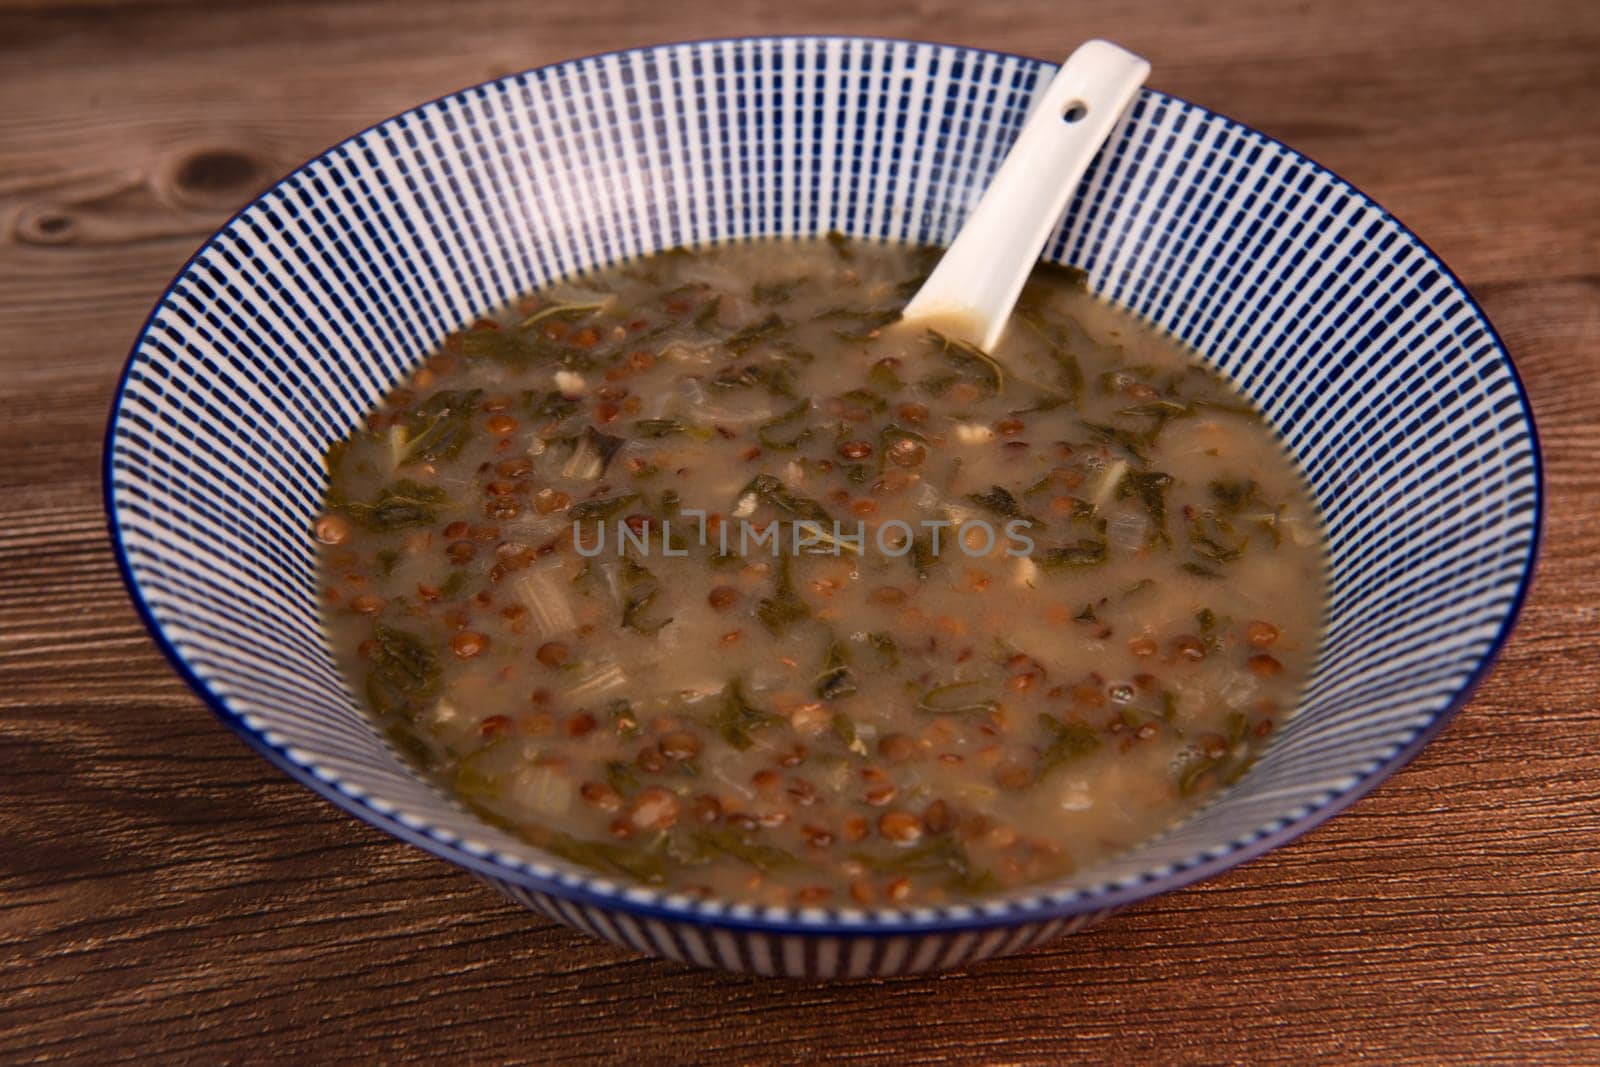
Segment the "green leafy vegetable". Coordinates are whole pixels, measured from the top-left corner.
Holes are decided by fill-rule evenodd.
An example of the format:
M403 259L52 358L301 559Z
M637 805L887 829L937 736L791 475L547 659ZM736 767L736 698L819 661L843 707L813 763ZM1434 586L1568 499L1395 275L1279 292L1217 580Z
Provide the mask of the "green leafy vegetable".
M700 305L692 319L693 324L699 329L709 331L714 327L720 314L721 296L715 296Z
M606 763L606 774L607 782L620 794L627 797L638 790L641 784L638 774L634 766L626 761L617 760Z
M763 387L776 396L791 397L795 396L795 386L792 372L784 365L770 363L736 364L723 367L707 383L713 388L726 390Z
M1190 543L1195 552L1204 559L1216 563L1232 562L1240 559L1248 542L1248 536L1232 542L1233 529L1231 525L1211 514L1201 513L1190 520L1188 534Z
M1112 425L1084 421L1083 425L1100 440L1109 444L1116 444L1141 465L1148 463L1148 448L1150 443L1145 436L1134 431Z
M880 413L887 408L887 401L880 395L868 389L858 388L840 395L840 399L873 412Z
M1000 517L1020 520L1032 526L1041 527L1045 524L1032 515L1024 513L1013 494L1000 485L993 485L987 493L973 493L965 497L968 501Z
M1164 421L1193 414L1192 406L1177 401L1161 398L1157 398L1117 410L1116 414L1120 416L1149 416Z
M893 423L888 423L881 428L879 432L880 439L886 451L896 443L900 441L908 441L925 446L928 442L926 437L919 433L905 428Z
M422 711L424 705L441 690L441 670L435 656L421 640L412 634L383 623L377 623L375 629L365 688L368 704L378 717L399 717L409 721Z
M581 435L577 438L573 452L562 468L563 476L579 480L590 481L600 478L617 452L625 442L622 438L600 432L592 426L585 426Z
M900 311L890 308L860 310L845 308L835 308L818 315L819 321L830 321L847 324L832 331L836 337L849 342L865 342L875 338L882 328L900 319Z
M1100 733L1092 726L1080 720L1072 719L1064 722L1047 713L1040 713L1039 722L1050 739L1040 761L1037 779L1041 779L1056 769L1091 753L1101 745Z
M974 865L964 847L957 839L949 835L939 835L927 842L912 848L890 852L859 852L851 854L851 858L864 864L878 874L921 878L937 880L948 890L970 895L982 894L998 889L998 882L993 874Z
M534 841L545 850L579 865L609 873L625 875L647 884L660 884L665 882L667 874L666 858L659 847L640 849L637 844L599 840L589 840L554 831L547 831Z
M1157 471L1143 472L1128 469L1123 475L1115 489L1118 500L1133 497L1138 499L1147 513L1151 526L1145 540L1147 546L1159 544L1165 547L1171 547L1171 539L1166 527L1167 511L1166 494L1174 479L1168 474Z
M635 420L631 427L638 436L646 438L662 438L674 436L689 436L698 440L707 440L712 436L712 431L704 427L687 424L680 420L669 418Z
M1071 568L1097 566L1105 563L1108 557L1108 550L1105 542L1086 538L1079 540L1074 544L1050 548L1038 553L1033 557L1038 566L1046 570L1057 570Z
M877 360L868 371L868 380L871 385L886 392L893 393L903 388L905 384L895 372L890 363L885 360Z
M641 497L638 493L628 493L611 497L584 501L573 505L568 512L568 517L574 521L605 520L612 518Z
M992 684L982 681L962 681L937 686L925 692L918 700L915 706L920 712L939 715L972 714L988 714L998 706L998 701L992 697L983 695L985 690L992 691Z
M376 533L409 528L431 526L437 522L439 507L449 501L443 488L424 485L410 479L402 479L383 488L372 502L348 501L330 494L329 507L350 517L365 529Z
M1067 330L1032 307L1018 309L1019 318L1038 334L1045 343L1046 355L1056 366L1058 384L1068 400L1076 404L1082 395L1085 379L1079 360L1073 350L1073 343Z
M767 874L773 873L799 866L801 861L790 853L779 848L755 841L732 827L718 827L697 831L693 835L693 842L704 852L713 852L728 856Z
M578 398L565 396L558 390L539 391L535 390L526 390L521 393L520 400L522 408L531 415L555 419L563 418L578 409L581 402Z
M1201 791L1208 778L1214 776L1218 785L1227 786L1236 783L1254 763L1254 754L1246 753L1236 756L1231 753L1225 753L1213 758L1197 757L1188 762L1178 774L1177 784L1180 795L1191 796ZM1236 749L1240 742L1233 742Z
M780 316L774 313L758 321L744 327L730 335L723 342L726 347L737 355L741 355L757 345L773 341L788 330L788 323Z
M941 557L940 553L936 552L930 537L924 535L913 538L908 556L918 577L924 580L928 577L934 564L938 562Z
M799 595L793 585L791 569L791 556L785 554L779 559L773 596L761 600L757 606L757 614L767 629L776 636L781 636L789 626L810 616L811 608Z
M515 331L496 328L477 328L460 335L458 346L462 354L469 359L491 359L498 362L515 366L530 362L540 350L539 346Z
M820 503L811 498L799 496L791 492L780 479L773 475L763 474L756 477L742 490L740 496L753 492L760 499L799 519L816 523L831 529L833 517Z
M1252 480L1214 480L1209 483L1208 488L1210 494L1215 501L1219 512L1226 515L1234 515L1249 506L1258 504L1258 484Z
M1209 608L1205 608L1196 614L1196 619L1201 639L1208 652L1214 653L1221 650L1221 642L1217 632L1217 621L1214 612Z
M723 691L719 708L711 720L711 725L729 745L741 751L747 750L753 742L751 732L773 726L783 721L779 716L756 707L743 695L741 679L733 678Z
M834 640L829 643L823 667L815 682L814 691L821 700L833 700L856 693L857 687L849 663L848 650L840 641Z
M455 459L471 433L471 420L478 411L482 396L482 389L468 390L447 390L436 392L400 421L399 426L404 436L398 459L399 465Z
M775 451L795 450L811 436L812 431L805 427L805 421L810 409L810 399L803 399L790 409L761 424L757 431L758 439L764 448Z
M586 302L554 303L541 309L518 322L518 328L525 330L548 318L559 316L563 317L588 314L603 309L610 303L610 299L597 302Z
M671 617L652 623L645 622L644 617L660 595L660 583L651 571L630 558L624 558L622 568L622 589L624 600L622 623L623 627L641 635L652 636L672 621Z
M806 284L808 278L801 277L789 280L754 285L752 289L752 299L757 305L774 306L787 303L799 288Z
M939 350L948 360L959 368L976 372L978 380L989 387L997 394L1003 391L1005 380L1004 370L994 358L975 345L962 340L951 338L935 330L928 330L930 337L939 346Z
M1058 348L1050 350L1050 356L1057 366L1059 382L1074 402L1081 396L1085 382L1085 378L1077 358L1072 352Z

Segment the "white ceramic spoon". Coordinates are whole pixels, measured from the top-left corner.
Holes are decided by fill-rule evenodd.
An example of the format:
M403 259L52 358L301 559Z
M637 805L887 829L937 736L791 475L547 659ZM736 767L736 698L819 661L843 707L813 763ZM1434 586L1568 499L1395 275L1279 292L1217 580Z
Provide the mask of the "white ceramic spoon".
M1145 60L1107 41L1089 40L1071 55L1037 99L1017 138L985 192L929 278L906 307L901 321L934 326L991 352L999 342L1022 287L1049 237L1055 233L1086 169L1145 80L1151 68Z

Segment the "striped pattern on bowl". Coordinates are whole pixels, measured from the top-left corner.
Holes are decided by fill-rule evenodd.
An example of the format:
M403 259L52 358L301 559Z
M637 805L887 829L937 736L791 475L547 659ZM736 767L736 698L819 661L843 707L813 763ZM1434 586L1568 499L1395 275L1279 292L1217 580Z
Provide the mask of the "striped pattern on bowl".
M1087 269L1093 289L1190 344L1260 403L1304 468L1328 523L1331 596L1326 645L1303 706L1244 780L1174 831L1073 880L977 905L899 912L735 907L622 886L538 853L483 823L404 766L363 717L330 660L319 628L310 527L324 483L320 454L449 331L509 297L564 275L670 247L838 230L867 239L944 243L954 234L1054 67L1036 60L952 47L877 39L771 38L672 45L597 56L506 78L408 111L341 144L288 176L203 245L154 310L131 355L108 430L105 483L114 539L130 591L159 643L220 718L276 765L350 813L464 867L535 910L623 945L693 963L768 974L861 977L946 968L1039 943L1129 904L1239 864L1327 819L1403 764L1445 723L1486 670L1516 617L1536 553L1541 509L1539 460L1530 411L1507 354L1466 290L1413 234L1342 179L1251 129L1162 93L1145 90L1091 170L1046 257Z

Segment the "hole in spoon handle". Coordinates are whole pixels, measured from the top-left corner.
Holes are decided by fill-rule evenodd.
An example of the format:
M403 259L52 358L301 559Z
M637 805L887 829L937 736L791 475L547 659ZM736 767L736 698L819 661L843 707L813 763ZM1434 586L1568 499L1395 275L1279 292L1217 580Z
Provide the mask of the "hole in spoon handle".
M997 344L1028 275L1049 237L1058 227L1080 179L1149 74L1149 63L1117 46L1097 39L1079 47L1036 98L1026 122L987 189L925 284L907 306L903 318L935 324L989 351Z

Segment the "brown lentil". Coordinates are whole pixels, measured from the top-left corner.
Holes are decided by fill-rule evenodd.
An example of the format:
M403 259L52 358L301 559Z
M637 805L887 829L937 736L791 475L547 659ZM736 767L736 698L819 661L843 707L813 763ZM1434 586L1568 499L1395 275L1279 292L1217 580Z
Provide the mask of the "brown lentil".
M1278 639L1279 632L1277 627L1264 621L1257 620L1251 622L1247 625L1245 635L1247 643L1258 648L1263 648L1271 645Z
M451 640L451 646L456 656L463 659L470 659L482 653L489 645L489 637L477 632L464 630L455 634Z
M351 525L347 519L337 515L326 515L319 518L315 525L314 535L321 543L331 545L342 544L351 534Z
M902 811L889 811L878 818L878 833L888 840L902 844L914 842L922 836L922 826L920 820L913 814Z
M571 656L571 647L562 642L551 641L543 644L538 648L535 654L537 661L548 667L558 667L568 662Z
M641 830L656 830L669 828L676 823L680 806L677 797L669 790L655 785L641 790L631 805L629 820L634 827Z

